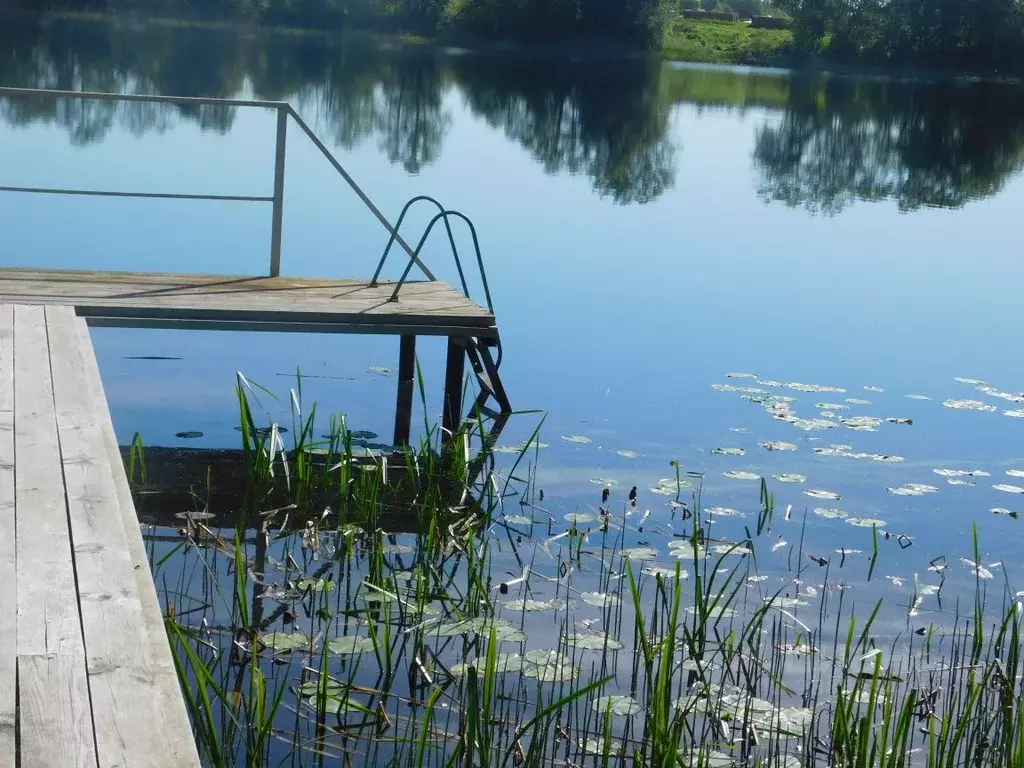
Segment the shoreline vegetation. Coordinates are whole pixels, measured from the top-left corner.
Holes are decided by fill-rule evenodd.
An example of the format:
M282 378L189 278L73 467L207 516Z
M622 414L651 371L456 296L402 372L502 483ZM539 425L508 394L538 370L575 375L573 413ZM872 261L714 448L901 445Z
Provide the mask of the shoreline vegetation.
M44 11L5 7L0 0L0 18L12 18L45 26L56 21L112 24L135 31L156 28L232 32L251 38L259 35L338 42L352 41L387 46L447 47L482 55L536 55L598 59L650 59L653 55L668 63L776 68L841 75L863 75L876 77L982 79L1003 82L1019 82L1023 69L962 65L949 62L850 60L829 55L819 48L814 53L800 47L797 29L754 28L748 18L734 21L685 17L673 12L666 16L660 45L648 48L610 37L538 41L488 35L453 24L431 31L404 26L400 19L385 17L323 27L268 22L246 17L179 16L133 11L55 9Z
M663 44L651 49L612 38L559 40L542 42L487 36L453 25L431 32L407 28L383 18L365 23L323 27L300 26L262 22L243 17L231 18L187 17L139 13L125 14L108 11L80 10L58 10L41 14L34 11L14 11L27 20L39 20L44 25L55 20L115 24L141 30L146 27L192 29L240 33L249 36L261 34L324 40L361 40L387 45L443 46L467 50L477 54L531 54L621 58L646 58L657 54L666 62L775 67L797 66L801 63L792 51L793 33L787 29L755 29L747 20L729 21L685 18L681 15L673 15L665 21ZM11 13L0 5L0 14Z

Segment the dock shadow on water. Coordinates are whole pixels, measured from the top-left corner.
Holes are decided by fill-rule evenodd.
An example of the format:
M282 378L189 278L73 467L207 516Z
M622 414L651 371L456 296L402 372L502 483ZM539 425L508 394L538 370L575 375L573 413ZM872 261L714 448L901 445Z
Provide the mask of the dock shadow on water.
M745 511L703 504L705 476L672 461L659 484L644 493L595 477L592 502L571 508L546 494L537 481L542 419L518 446L494 446L494 434L472 421L448 437L427 426L418 445L398 451L361 450L341 417L332 417L326 430L292 391L293 424L260 429L254 386L239 377L241 450L214 454L205 473L201 451L178 455L174 473L157 474L160 456L136 442L125 452L141 518L154 524L147 539L177 669L204 761L210 765L519 766L523 765L784 766L1019 765L1023 751L1019 603L982 562L975 532L969 579L946 578L957 558L936 557L902 604L875 598L872 590L913 537L886 530L884 520L852 519L862 549L821 549L807 514L777 507L771 486L759 473L732 470L726 477L751 483ZM810 419L797 415L788 396L746 393L779 420L807 430L819 421L860 431L880 425L855 416ZM854 452L836 444L829 457L883 461L894 457ZM926 493L929 486L911 483L889 490L897 495ZM807 497L835 504L836 492L809 488ZM846 512L822 507L817 517L840 523ZM795 451L795 443L771 441L769 453ZM798 483L807 478L788 472L777 483ZM720 385L726 393L754 389L740 384ZM742 456L743 448L721 448L719 456ZM659 497L658 509L644 507L649 494Z

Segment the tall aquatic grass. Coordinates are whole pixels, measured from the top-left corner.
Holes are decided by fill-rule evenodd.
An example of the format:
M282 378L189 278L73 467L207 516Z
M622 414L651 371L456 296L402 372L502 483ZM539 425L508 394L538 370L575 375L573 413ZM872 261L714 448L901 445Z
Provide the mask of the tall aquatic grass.
M805 523L789 560L791 576L771 588L762 570L766 547L783 524L766 483L761 484L756 522L727 540L702 504L700 475L676 471L673 568L650 569L644 549L625 547L632 507L605 507L558 532L536 485L537 430L503 466L474 454L474 445L487 452L482 424L470 422L446 441L432 428L417 445L381 455L359 451L341 418L331 418L328 438L317 439L316 409L304 410L299 387L292 391L292 443L286 446L279 430L260 428L255 400L267 393L240 377L238 393L243 449L250 486L234 527L190 520L155 564L175 662L204 762L212 766L330 764L416 766L771 766L1024 766L1019 602L1004 588L1002 601L990 594L981 567L944 622L911 631L918 597L916 580L904 630L892 635L892 606L854 600L834 573L854 567L844 553L828 560L805 553ZM869 582L886 556L872 530L873 551L860 567ZM131 457L136 479L144 462L140 440ZM810 574L824 582L814 597L806 587ZM973 562L981 564L976 534Z

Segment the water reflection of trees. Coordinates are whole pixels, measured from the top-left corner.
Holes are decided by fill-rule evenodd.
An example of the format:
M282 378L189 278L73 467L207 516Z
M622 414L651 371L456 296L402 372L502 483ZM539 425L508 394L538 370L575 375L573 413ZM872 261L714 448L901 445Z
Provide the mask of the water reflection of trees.
M453 86L473 109L525 147L550 171L587 174L599 192L624 203L653 200L674 182L674 150L667 138L668 109L658 95L659 66L634 62L602 69L545 65L540 69L501 59L446 57L430 49L384 50L362 43L331 44L324 40L260 35L243 36L207 30L149 26L132 30L108 24L70 24L58 22L43 26L22 23L0 25L0 50L11 52L0 60L0 83L30 87L232 97L250 88L257 97L293 100L318 130L346 148L374 139L389 159L413 174L438 159L453 119L446 95ZM0 100L0 118L15 126L43 121L63 127L76 144L100 141L115 127L137 134L167 130L183 119L220 132L229 130L237 114L232 108L21 99Z
M754 163L761 198L832 213L855 200L894 199L905 211L924 205L955 206L996 192L1021 165L1024 110L1017 85L918 83L668 68L643 60L576 63L525 56L449 56L427 48L386 49L362 42L150 26L134 28L103 23L51 23L46 25L0 22L0 83L30 87L228 97L250 92L258 98L291 100L322 136L345 148L374 141L389 160L413 174L439 159L450 130L457 96L468 109L521 146L549 172L587 175L597 192L621 203L652 202L674 184L678 153L668 131L672 110L680 105L756 112ZM138 135L169 130L184 121L221 133L230 130L238 114L234 108L17 98L0 100L0 119L14 126L42 122L62 127L77 145L100 141L114 128ZM727 151L729 147L692 147L691 151Z
M764 199L803 207L816 212L835 213L854 200L894 200L904 212L925 206L958 207L971 200L995 194L1024 162L1024 107L1017 86L989 83L912 83L891 81L862 83L846 79L794 79L790 102L781 119L767 122L757 130L753 160L759 175L758 192Z
M659 98L660 62L624 61L554 66L551 61L521 58L512 60L460 59L453 64L457 81L470 108L530 152L551 173L585 173L593 179L595 190L621 203L651 202L673 185L675 174L675 148L668 136L669 105Z

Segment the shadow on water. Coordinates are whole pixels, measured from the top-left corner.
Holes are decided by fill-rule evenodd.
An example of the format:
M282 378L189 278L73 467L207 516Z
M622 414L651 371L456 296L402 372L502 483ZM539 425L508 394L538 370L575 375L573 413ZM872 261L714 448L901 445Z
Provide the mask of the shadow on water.
M171 27L54 21L34 25L23 21L0 27L0 42L7 54L0 62L0 84L26 87L228 97L250 90L258 98L291 100L304 115L316 115L316 130L347 150L372 141L391 162L414 174L438 161L454 123L452 92L471 112L528 152L550 174L586 175L596 193L622 204L653 202L677 184L682 145L672 132L672 114L680 109L755 111L754 179L761 199L832 215L854 200L893 200L905 211L924 206L954 207L995 194L1021 166L1024 116L1015 84L914 81L665 66L658 61L628 60L574 61L558 58L456 54L425 47L383 47L364 40L330 40ZM79 146L104 140L114 128L138 135L169 130L182 120L219 133L230 131L238 115L233 107L61 102L21 99L0 101L0 119L12 127L44 122L62 127ZM687 152L709 151L693 145Z

